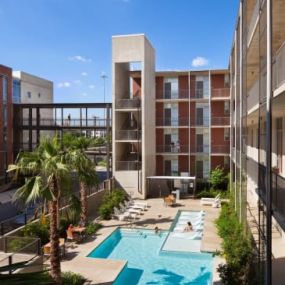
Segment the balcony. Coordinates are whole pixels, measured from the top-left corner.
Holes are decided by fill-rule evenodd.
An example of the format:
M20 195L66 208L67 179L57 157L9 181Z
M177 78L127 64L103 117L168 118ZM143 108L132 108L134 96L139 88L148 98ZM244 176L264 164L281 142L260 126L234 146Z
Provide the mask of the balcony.
M164 90L157 90L156 93L156 99L170 100L173 99L175 100L180 99L188 99L189 97L189 89L179 89L181 90L176 91L178 90L173 91L175 90L168 91Z
M196 178L199 179L208 179L209 177L209 171L196 171Z
M212 117L212 121L211 122L212 126L229 126L230 124L230 117Z
M171 145L160 145L156 146L156 152L159 153L176 154L183 153L187 153L188 155L189 150L189 146L187 145L169 144Z
M259 8L260 3L259 5L260 0L256 0L255 6L254 6L251 18L249 22L249 24L247 30L247 45L249 46L251 40L258 20L260 6Z
M191 128L192 126L196 127L194 126L199 127L209 127L209 117L197 117L195 118L191 118Z
M181 117L177 118L157 118L156 121L156 126L175 126L173 127L189 126L189 117Z
M116 161L116 170L119 171L134 171L141 170L141 162L139 161Z
M213 99L218 98L225 98L229 99L230 95L230 88L213 88L211 92L211 96Z
M229 154L230 150L230 146L228 145L212 145L211 150L212 154Z
M191 153L194 153L209 154L209 145L207 144L203 145L191 145Z
M257 109L258 109L259 105L259 80L257 80L249 91L248 93L247 100L247 112L250 113Z
M280 49L277 52L275 56L275 60L273 66L273 89L276 89L282 86L285 82L285 42L284 42Z
M116 107L116 108L121 109L127 109L140 108L141 106L141 100L137 98L133 99L118 99L115 101Z
M121 141L128 140L141 140L141 131L135 130L119 130L121 131L116 131L116 140L123 140Z

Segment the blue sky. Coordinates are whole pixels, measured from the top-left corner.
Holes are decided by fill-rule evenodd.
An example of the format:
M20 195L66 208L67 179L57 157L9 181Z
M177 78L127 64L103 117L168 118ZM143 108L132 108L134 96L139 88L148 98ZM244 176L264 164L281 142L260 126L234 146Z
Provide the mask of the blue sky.
M1 29L0 52L0 63L11 67L15 70L22 70L54 81L54 88L55 102L103 102L103 80L100 76L103 71L108 77L106 81L106 102L111 101L111 36L120 34L145 33L153 45L156 51L156 70L212 68L222 68L228 66L229 51L231 47L239 0L87 0L0 0L0 25Z

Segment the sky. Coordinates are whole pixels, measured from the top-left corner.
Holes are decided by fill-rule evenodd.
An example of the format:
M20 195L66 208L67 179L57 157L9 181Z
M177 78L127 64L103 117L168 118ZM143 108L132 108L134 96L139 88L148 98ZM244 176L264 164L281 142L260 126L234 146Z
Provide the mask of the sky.
M54 81L54 102L104 102L104 86L102 74L106 74L105 101L110 103L112 94L111 41L112 35L144 33L152 44L156 51L156 70L189 70L223 68L227 68L237 14L239 0L0 0L0 63L11 67L15 70L20 70Z

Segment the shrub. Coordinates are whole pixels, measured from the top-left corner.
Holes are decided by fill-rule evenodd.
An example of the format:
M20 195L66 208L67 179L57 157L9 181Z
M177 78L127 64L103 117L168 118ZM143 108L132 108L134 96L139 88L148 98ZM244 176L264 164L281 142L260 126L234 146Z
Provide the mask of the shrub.
M115 207L119 207L119 204L125 200L126 199L126 195L124 191L119 189L116 189L111 192L104 195L103 199L102 204L99 208L99 213L102 218L107 220L110 219Z
M216 190L221 189L226 190L227 188L227 177L224 172L223 168L221 168L218 166L213 170L211 171L209 181L210 182L213 189Z
M86 231L85 231L87 235L91 235L97 232L102 226L100 223L88 223L88 225L86 227Z
M49 242L49 222L47 221L44 223L40 222L29 223L22 229L22 233L24 237L35 237L40 238L42 246L43 245Z
M204 190L200 192L196 195L196 198L214 198L216 196L216 192L207 190Z
M21 251L21 249L23 249L35 240L33 238L19 237L14 237L16 238L11 237L11 239L8 239L6 250L8 252L14 252Z
M253 252L252 244L251 239L244 231L242 225L239 221L234 210L234 208L231 203L227 203L222 205L222 209L219 217L216 222L217 227L219 235L223 239L222 246L223 253L226 260L226 264L220 265L219 264L218 271L223 282L223 284L234 285L246 284L247 277L249 274L250 263L252 262Z
M62 275L62 285L80 285L84 284L86 280L82 275L78 274L69 271L67 272L63 272Z

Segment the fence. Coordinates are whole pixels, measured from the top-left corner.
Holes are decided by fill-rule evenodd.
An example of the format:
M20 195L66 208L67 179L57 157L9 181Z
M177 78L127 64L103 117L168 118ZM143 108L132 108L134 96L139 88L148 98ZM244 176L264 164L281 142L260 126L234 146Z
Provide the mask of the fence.
M18 267L11 267L13 264L21 262L28 262L36 257L41 254L41 243L39 238L23 237L8 236L4 236L0 238L0 251L5 257L0 260L0 267L7 266L7 271L3 271L11 274Z

